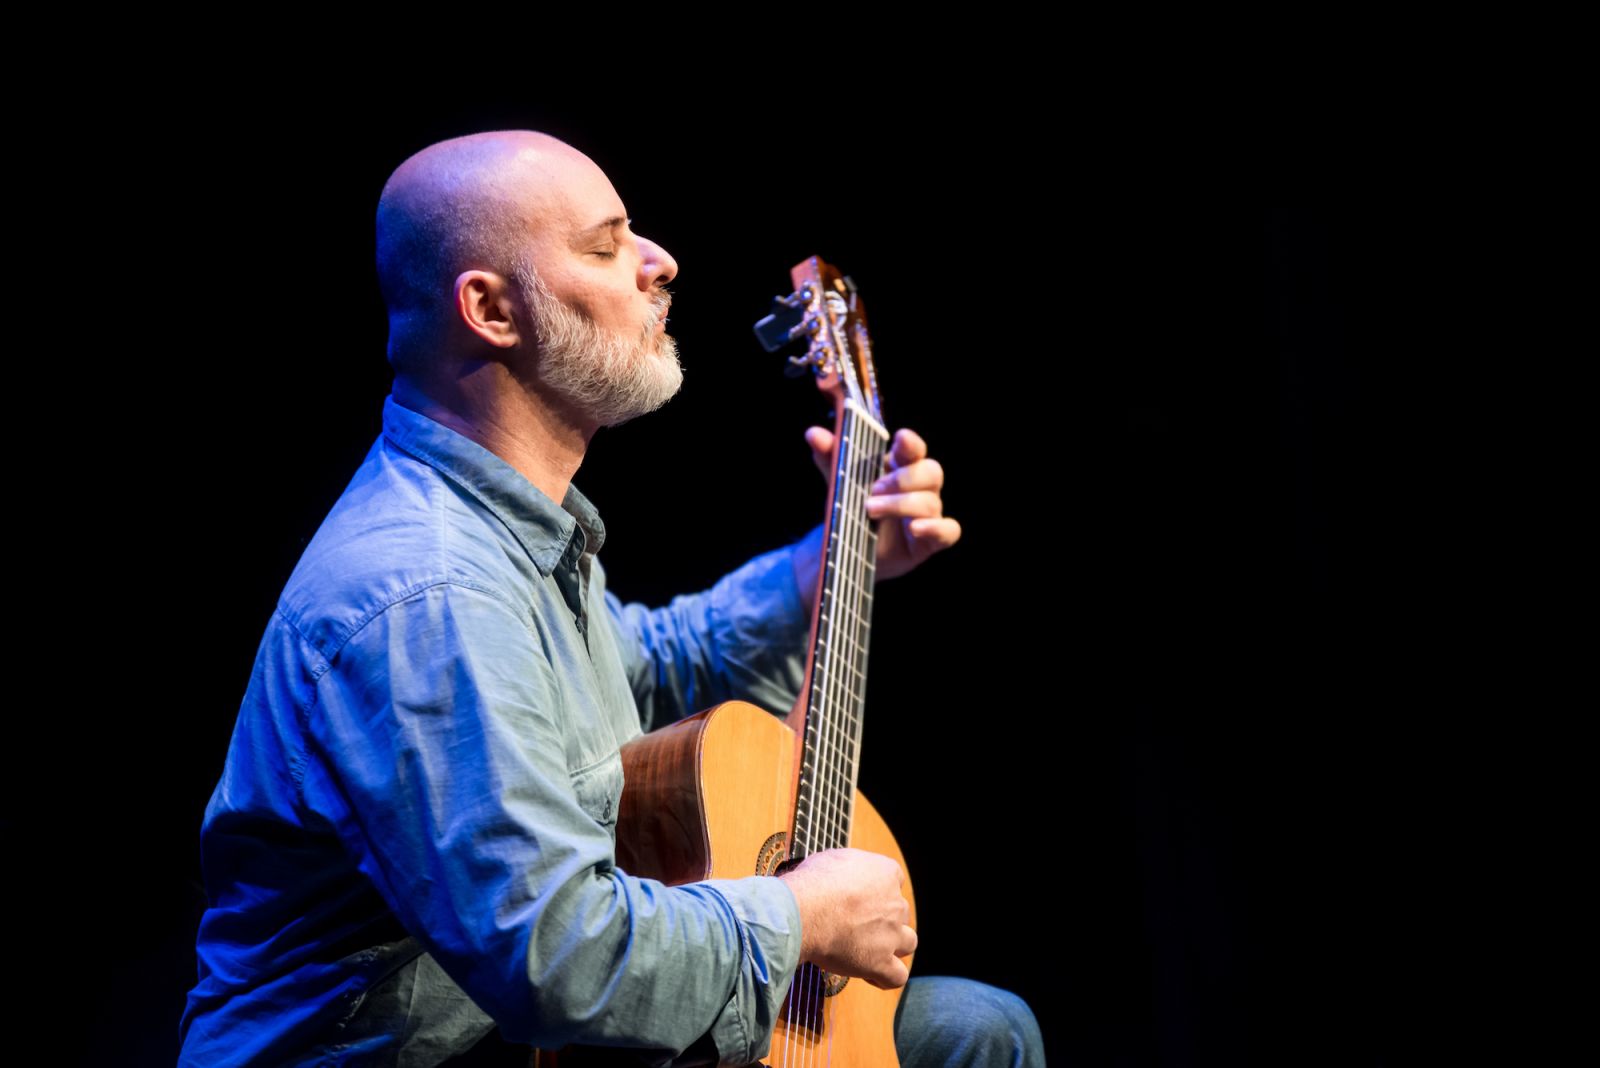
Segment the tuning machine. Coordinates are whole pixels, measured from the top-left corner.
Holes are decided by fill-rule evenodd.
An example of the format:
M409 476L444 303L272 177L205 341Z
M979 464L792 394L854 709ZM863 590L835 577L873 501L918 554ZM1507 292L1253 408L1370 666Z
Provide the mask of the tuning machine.
M770 313L754 324L754 332L767 352L775 352L802 339L809 344L806 354L789 356L785 372L789 377L800 377L813 368L820 369L823 365L823 356L810 341L821 329L821 322L814 313L815 293L808 284L787 297L773 297Z

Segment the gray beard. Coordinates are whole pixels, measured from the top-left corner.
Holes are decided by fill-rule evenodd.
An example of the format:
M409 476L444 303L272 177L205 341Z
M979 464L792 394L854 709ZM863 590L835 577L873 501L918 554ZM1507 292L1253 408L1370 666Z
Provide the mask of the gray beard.
M671 300L663 295L657 298L638 335L630 338L602 333L591 321L564 305L525 264L513 270L534 320L534 334L538 348L537 381L574 408L602 426L616 426L663 406L680 389L683 377L674 340L665 334L657 336L656 326Z

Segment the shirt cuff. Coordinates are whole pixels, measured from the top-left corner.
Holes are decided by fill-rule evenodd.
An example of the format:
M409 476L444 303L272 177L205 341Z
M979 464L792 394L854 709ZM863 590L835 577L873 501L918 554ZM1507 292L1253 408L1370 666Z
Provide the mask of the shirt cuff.
M736 919L742 945L742 962L730 1000L709 1031L721 1064L747 1065L768 1054L773 1030L799 962L802 940L798 904L791 889L780 878L763 876L735 880L717 879L691 884L721 898Z

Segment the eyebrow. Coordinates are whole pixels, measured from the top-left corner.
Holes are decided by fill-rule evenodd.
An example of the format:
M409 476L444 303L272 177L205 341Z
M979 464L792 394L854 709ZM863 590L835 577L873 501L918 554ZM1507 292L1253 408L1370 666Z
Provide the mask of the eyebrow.
M614 229L619 225L631 225L631 219L621 216L616 216L605 220L579 232L574 240L581 241Z

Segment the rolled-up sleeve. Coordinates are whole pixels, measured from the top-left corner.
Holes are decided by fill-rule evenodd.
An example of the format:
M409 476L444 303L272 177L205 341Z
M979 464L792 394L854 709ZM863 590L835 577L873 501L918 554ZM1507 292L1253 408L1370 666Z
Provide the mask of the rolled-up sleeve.
M497 592L442 582L414 593L379 612L348 639L321 674L305 728L313 742L303 784L307 803L323 812L394 914L511 1040L550 1048L571 1043L630 1046L676 1054L709 1033L723 1063L747 1063L764 1054L800 949L799 915L792 892L777 878L722 879L672 888L616 869L611 833L581 806L573 788L553 671L530 624ZM724 633L727 624L703 621L746 597L793 598L759 569L697 608L696 634ZM745 670L718 658L724 680Z
M810 606L802 602L794 571L795 544L757 556L703 592L678 596L660 609L622 601L608 590L605 599L645 729L661 726L725 700L746 700L777 714L786 714L793 707L804 681L806 650L810 627Z

